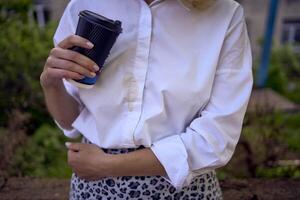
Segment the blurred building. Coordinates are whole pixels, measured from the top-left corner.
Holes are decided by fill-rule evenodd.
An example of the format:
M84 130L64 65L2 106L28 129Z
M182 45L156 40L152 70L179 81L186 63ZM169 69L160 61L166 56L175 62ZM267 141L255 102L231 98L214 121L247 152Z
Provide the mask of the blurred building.
M274 36L274 45L280 45L288 43L293 45L295 51L300 53L300 0L280 0L279 10L278 11L276 28ZM253 54L256 59L260 54L261 44L263 40L265 28L265 24L267 17L269 5L270 0L236 0L243 5L245 11L249 34L252 45ZM58 20L63 12L65 7L69 0L35 0L35 5L34 14L38 22L42 26L50 19Z
M279 3L276 27L274 34L274 45L279 46L285 44L291 44L294 48L295 52L300 52L300 0L280 0ZM253 53L256 58L260 56L260 52L261 46L263 40L265 29L265 23L267 19L269 4L270 0L239 0L238 2L242 4L245 11L249 34L252 45Z
M34 2L33 10L30 11L29 15L34 18L35 18L39 25L42 27L49 21L52 20L58 20L61 16L69 0L36 0L32 1Z

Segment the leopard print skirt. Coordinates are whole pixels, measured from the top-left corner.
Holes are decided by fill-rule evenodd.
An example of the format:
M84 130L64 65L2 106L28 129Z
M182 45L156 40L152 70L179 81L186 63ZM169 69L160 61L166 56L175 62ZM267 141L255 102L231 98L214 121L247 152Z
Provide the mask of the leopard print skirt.
M69 200L117 200L121 199L136 200L203 200L222 200L222 195L218 180L215 171L213 170L208 173L203 174L193 179L190 185L184 187L180 190L178 190L174 187L161 176L135 176L109 177L95 181L87 181L78 177L75 173L72 174L70 187ZM139 149L144 147L138 147L140 148L120 149L102 149L107 153L113 154L126 153ZM92 143L83 137L81 142L88 143Z

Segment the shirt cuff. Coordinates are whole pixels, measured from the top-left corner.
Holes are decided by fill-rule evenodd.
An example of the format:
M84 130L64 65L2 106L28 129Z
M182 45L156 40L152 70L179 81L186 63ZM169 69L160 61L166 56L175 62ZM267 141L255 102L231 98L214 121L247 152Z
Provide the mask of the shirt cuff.
M65 129L62 127L60 125L55 119L54 121L58 127L60 129L61 129L66 137L74 139L79 137L81 135L79 131L78 130L74 128L69 130L67 129Z
M174 135L162 139L157 141L152 144L151 149L160 162L163 166L166 172L168 177L164 177L167 181L173 185L176 189L181 189L184 185L189 175L188 155L184 145L179 135Z

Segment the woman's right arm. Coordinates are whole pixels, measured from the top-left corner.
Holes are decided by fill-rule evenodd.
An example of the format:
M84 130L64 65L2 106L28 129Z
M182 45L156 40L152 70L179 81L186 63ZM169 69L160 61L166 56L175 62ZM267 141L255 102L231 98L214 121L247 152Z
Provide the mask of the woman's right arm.
M79 36L71 35L59 43L56 47L51 50L46 62L42 74L41 72L40 81L44 94L47 107L49 111L52 116L58 123L62 128L67 129L72 129L71 124L76 118L79 114L79 104L66 90L63 83L63 78L68 79L81 79L85 77L85 76L92 77L96 75L95 72L99 70L99 67L92 60L85 56L74 51L67 49L74 46L78 46L84 48L89 49L93 48L93 44L87 40Z

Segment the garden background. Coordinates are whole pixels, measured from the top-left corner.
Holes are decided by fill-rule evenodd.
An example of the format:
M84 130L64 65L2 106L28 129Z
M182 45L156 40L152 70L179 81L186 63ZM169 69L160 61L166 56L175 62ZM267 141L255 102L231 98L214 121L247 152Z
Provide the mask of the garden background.
M54 178L65 179L70 178L71 170L67 165L65 141L69 140L58 129L53 122L46 109L39 81L39 77L50 50L53 46L52 38L58 21L50 21L41 28L35 20L28 17L28 10L32 9L32 2L28 0L13 0L11 1L0 1L0 59L0 170L0 177L2 177L2 186L0 180L0 200L1 198L1 188L4 188L5 182L12 177L36 177L44 179ZM299 110L300 98L300 54L294 51L293 45L275 45L272 50L267 82L266 89L255 89L258 98L265 98L267 92L271 99L265 99L263 106L256 104L256 99L252 99L252 108L248 110L244 122L244 126L238 146L232 159L227 166L217 171L220 180L238 179L240 180L274 178L294 180L299 180L300 174L300 114ZM283 102L292 106L288 109L284 107L272 106L272 95L282 98ZM255 76L261 59L257 58L254 62L254 74Z

